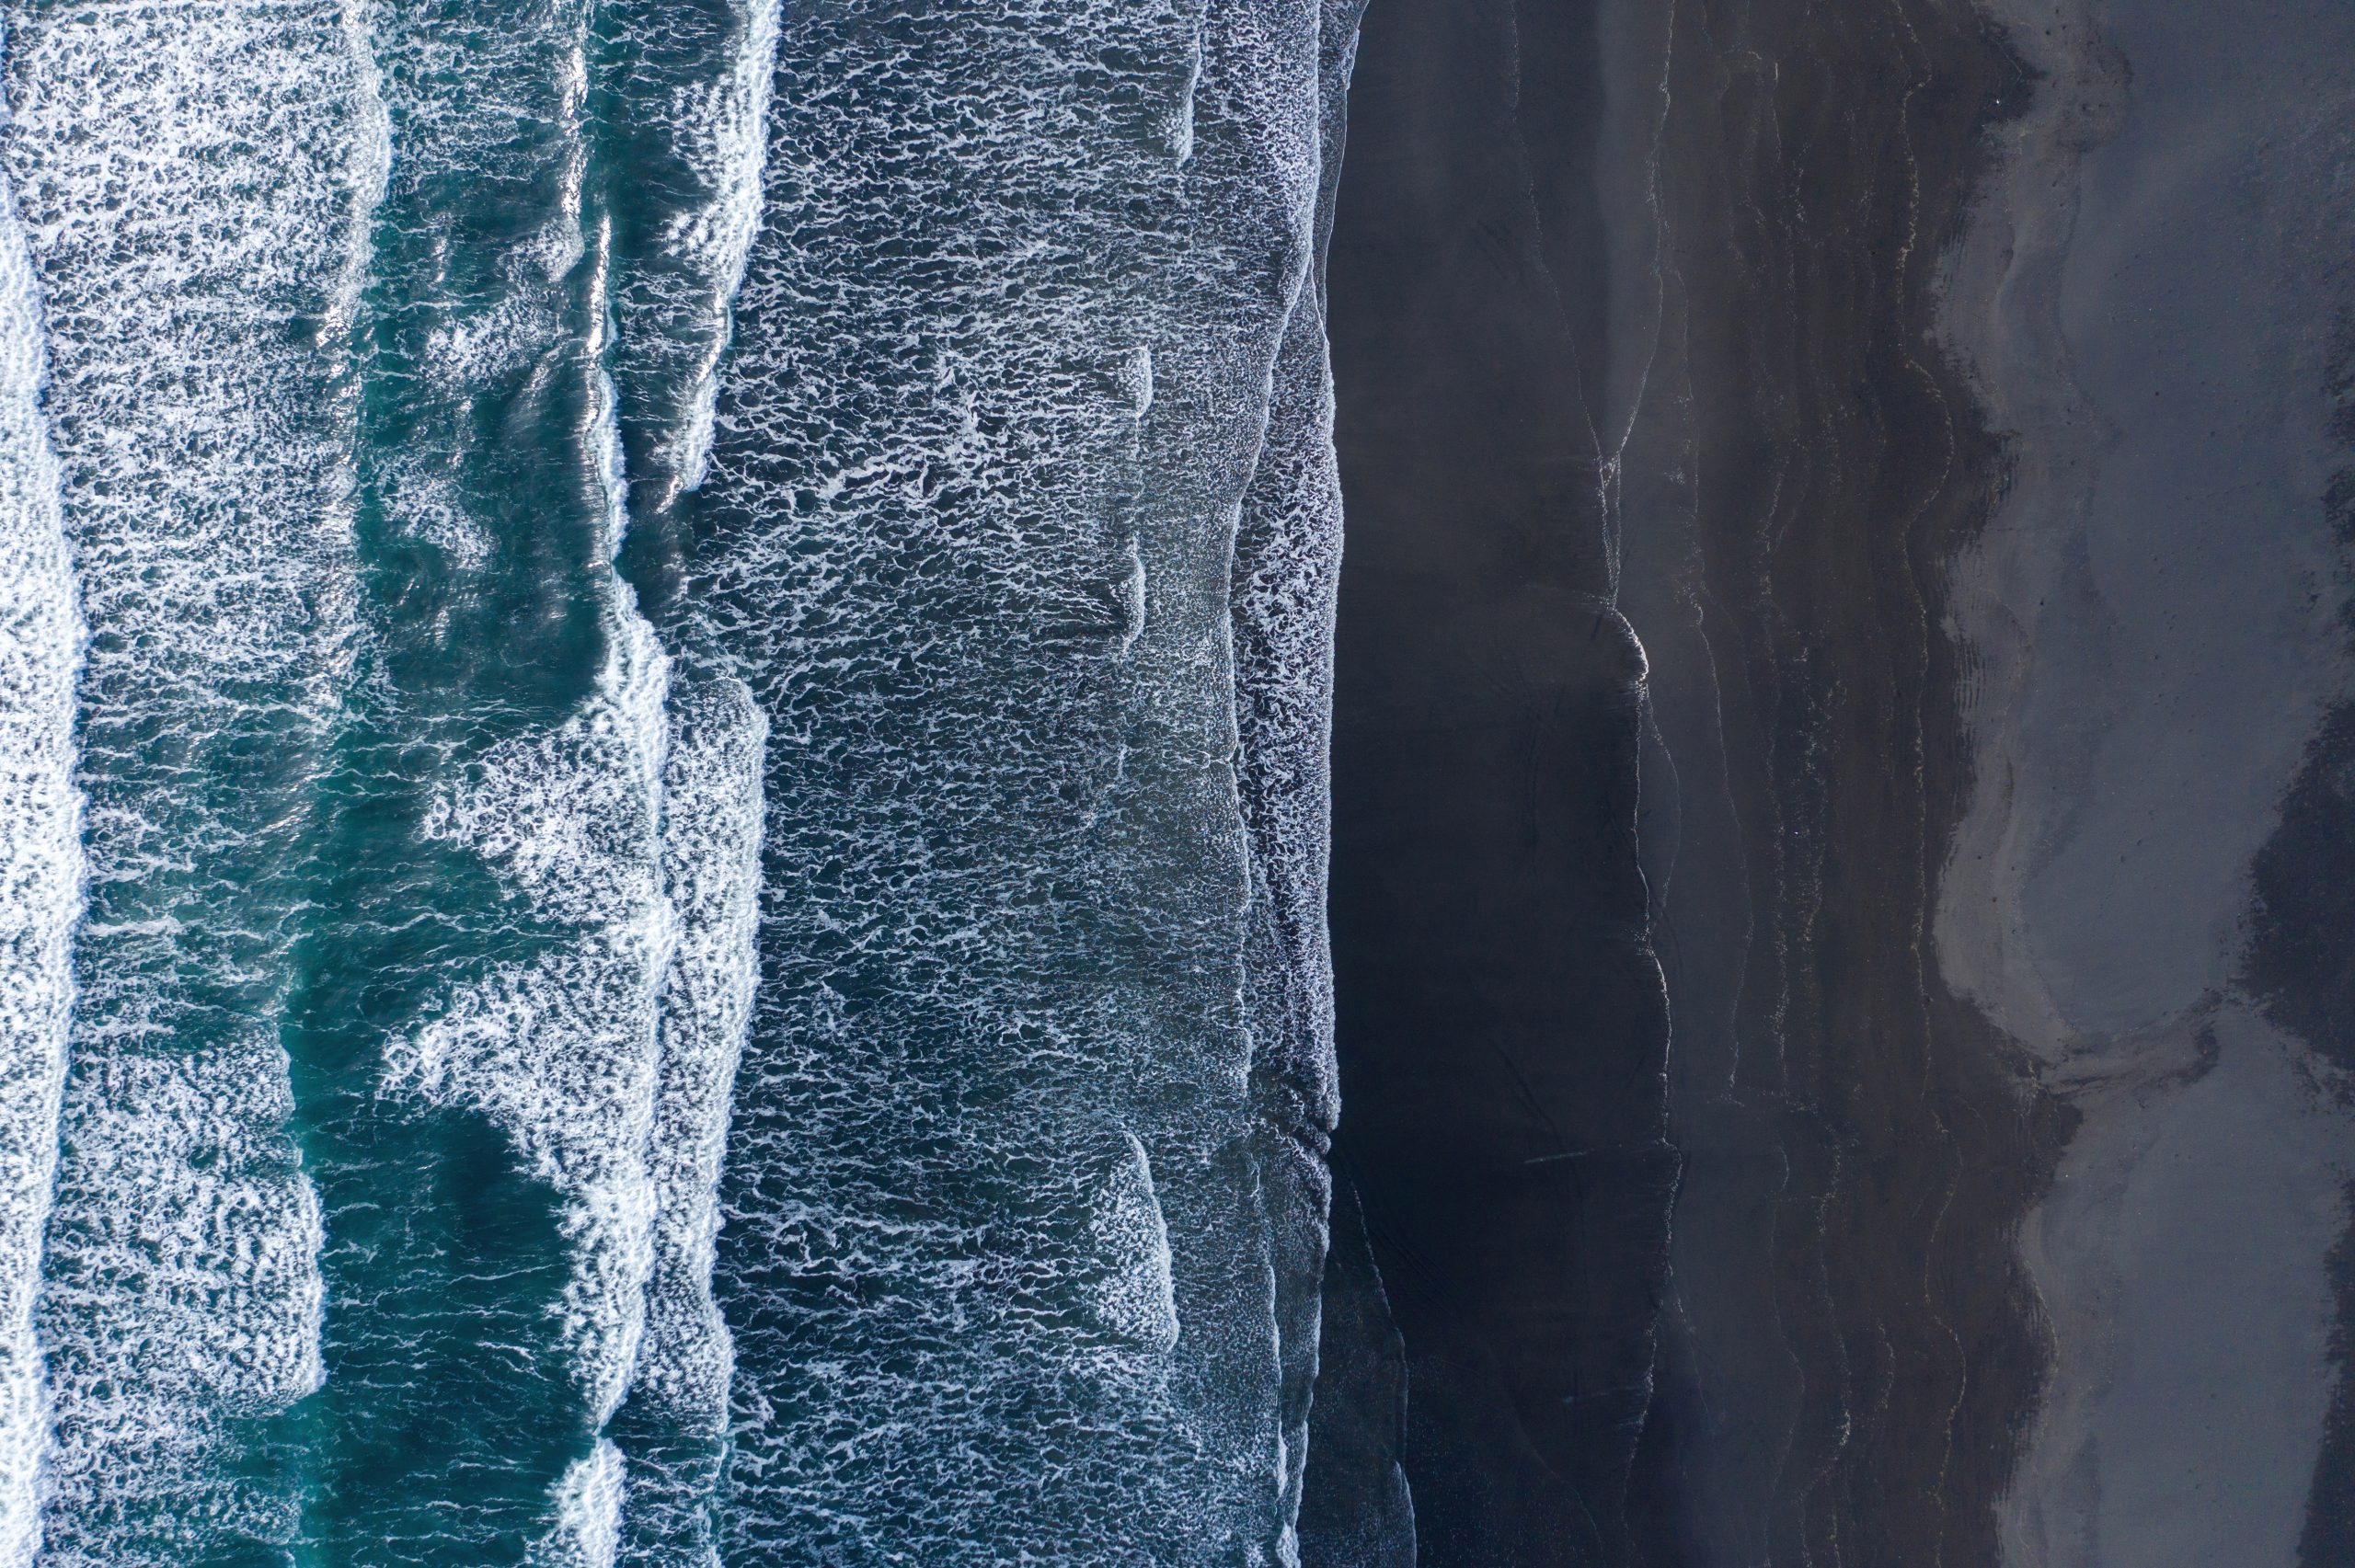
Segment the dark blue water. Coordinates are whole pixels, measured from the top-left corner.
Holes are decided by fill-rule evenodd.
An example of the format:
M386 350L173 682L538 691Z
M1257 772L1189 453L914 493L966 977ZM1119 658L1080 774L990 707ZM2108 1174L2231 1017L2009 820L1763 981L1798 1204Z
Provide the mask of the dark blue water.
M1324 1242L1331 995L1321 919L1332 586L1339 534L1316 254L1355 7L1298 1L949 6L678 0L87 6L11 0L1 157L17 215L0 231L0 574L29 610L0 635L0 733L27 765L0 781L0 1562L215 1564L1274 1562L1291 1559Z

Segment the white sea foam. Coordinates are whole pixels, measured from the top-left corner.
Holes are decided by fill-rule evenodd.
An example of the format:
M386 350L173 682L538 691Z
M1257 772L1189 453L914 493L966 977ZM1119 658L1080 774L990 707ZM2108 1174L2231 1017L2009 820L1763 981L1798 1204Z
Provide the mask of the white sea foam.
M718 200L673 242L705 258L706 275L715 281L713 331L696 376L691 415L682 428L674 467L681 489L699 487L706 469L718 386L718 365L726 347L728 311L740 288L759 220L767 112L779 32L779 0L753 0L744 7L745 40L730 73L711 96L708 164Z
M281 1129L290 1103L273 1013L284 984L285 872L309 771L348 674L352 599L347 453L351 413L337 305L358 289L384 132L350 12L318 4L7 8L9 123L0 145L45 297L51 363L48 406L90 640L80 682L90 908L75 956L78 996L39 1326L53 1410L44 1527L49 1562L123 1564L185 1558L220 1533L272 1539L292 1527L289 1494L228 1478L225 1415L267 1415L317 1383L318 1207Z
M600 1439L592 1453L569 1466L554 1490L555 1522L548 1533L534 1544L526 1558L527 1568L613 1568L616 1555L623 1493L624 1461L614 1443Z
M711 1292L717 1201L733 1083L750 1014L755 976L763 757L767 724L741 682L723 680L674 703L663 803L663 873L682 933L662 992L661 1078L651 1156L658 1207L646 1339L638 1373L637 1397L652 1402L672 1425L713 1437L724 1427L733 1349Z
M522 1167L554 1191L570 1267L557 1310L564 1357L592 1423L604 1424L627 1391L641 1355L664 1193L655 1133L666 1024L663 993L683 930L666 885L665 786L671 662L610 562L628 529L615 387L604 372L614 246L612 219L589 211L587 6L566 4L512 29L406 25L396 38L412 178L482 167L539 177L553 195L526 237L498 254L462 257L471 285L429 300L439 319L428 334L421 395L447 413L468 408L487 384L535 387L547 375L583 376L587 394L566 460L578 469L544 475L561 495L578 474L595 515L549 519L552 530L578 529L606 564L584 586L597 598L606 660L579 709L559 724L495 742L445 786L425 823L429 834L472 848L546 938L534 958L502 962L459 987L424 1025L386 1043L385 1087L391 1093L482 1113L503 1131ZM603 1442L558 1488L557 1525L534 1562L611 1562L624 1468L618 1448ZM431 454L390 453L396 521L448 545L461 567L488 558L494 519L434 471ZM513 103L530 104L544 135L527 164L511 143ZM585 260L585 298L571 296Z
M1152 351L1148 346L1139 345L1121 361L1116 374L1133 402L1133 418L1142 423L1151 410L1154 395L1154 364Z
M734 1367L731 1338L711 1293L718 1191L733 1084L754 990L764 716L740 681L684 673L674 679L661 806L662 873L680 935L661 991L659 1081L649 1157L656 1212L645 1324L622 1441L626 1450L630 1561L717 1563L708 1515ZM777 0L748 0L722 7L645 6L614 15L623 48L610 90L636 104L659 151L642 171L641 200L671 207L669 221L613 272L618 335L610 363L628 399L622 408L651 504L659 510L701 483L711 438L720 360L760 210L764 128L779 29ZM620 499L620 441L614 441L608 491Z
M432 321L414 367L413 403L463 409L475 395L535 364L572 335L567 281L586 255L592 236L583 227L583 189L588 166L586 6L557 4L508 24L391 17L373 44L393 114L400 125L399 161L392 178L413 200L415 183L458 169L486 179L532 178L549 192L534 228L501 246L486 272L479 255L464 257L465 271L414 280L408 306ZM431 452L391 452L388 504L401 525L418 525L412 492L446 475ZM542 132L555 134L519 144L517 131Z
M58 496L57 468L38 405L44 360L37 291L11 188L0 177L0 604L8 607L0 620L0 1566L30 1563L40 1541L34 1482L43 1441L44 1402L32 1310L54 1172L71 999L70 933L81 902L80 796L72 781L74 684L83 637Z
M1132 1133L1124 1136L1129 1156L1114 1166L1097 1199L1090 1228L1099 1256L1109 1267L1098 1289L1098 1309L1109 1329L1151 1352L1166 1355L1177 1346L1179 1332L1166 1222L1155 1190L1150 1162L1142 1142Z
M1329 835L1329 747L1334 620L1342 542L1342 498L1333 437L1333 388L1327 346L1322 258L1338 180L1341 133L1362 0L1323 0L1314 140L1281 160L1297 217L1312 233L1311 254L1271 374L1268 420L1246 498L1231 580L1238 728L1238 790L1249 843L1253 898L1246 951L1245 999L1266 1134L1259 1170L1272 1241L1269 1299L1281 1370L1281 1415L1277 1459L1287 1531L1276 1547L1280 1562L1297 1559L1296 1520L1308 1449L1308 1418L1320 1360L1321 1303L1333 1186L1325 1157L1340 1106L1333 1036L1333 984L1325 910Z
M220 1416L270 1414L316 1388L320 1378L320 1214L313 1189L292 1166L280 1127L292 1109L284 1058L273 1042L249 1036L186 1055L121 1053L109 1058L94 1088L77 1081L70 1096L68 1155L106 1161L103 1207L85 1196L98 1184L62 1191L52 1232L52 1264L43 1291L43 1324L67 1323L80 1337L51 1343L59 1413L50 1460L58 1476L50 1532L64 1537L47 1561L142 1562L147 1550L108 1539L84 1517L58 1511L78 1502L157 1506L185 1516L168 1525L178 1531L205 1517L236 1531L281 1536L292 1522L293 1499L253 1496L207 1473L222 1461Z
M648 455L661 485L654 504L661 508L703 482L710 447L720 361L729 341L730 311L760 220L767 118L780 26L780 0L740 0L726 10L717 71L659 80L645 64L622 87L661 117L679 171L696 191L661 233L660 261L628 279L619 303L626 331L621 352L649 395L644 412L659 431ZM615 18L626 43L641 30L675 34L683 19L660 6L620 13ZM631 52L642 61L661 51L641 46ZM648 45L676 44L668 37L646 39Z
M371 31L368 0L342 0L339 15L344 54L352 76L349 95L350 132L342 175L348 207L342 260L323 324L322 341L335 343L345 340L356 315L367 278L372 249L369 227L385 194L393 152L391 125Z
M386 1086L441 1104L473 1104L504 1129L528 1170L560 1194L574 1266L561 1302L563 1335L584 1396L601 1423L626 1391L644 1323L646 1281L652 1268L656 1199L647 1155L654 1120L659 990L676 943L676 922L661 884L658 810L668 665L642 618L617 611L610 624L608 660L584 709L554 732L499 745L442 802L428 830L471 845L545 916L578 925L578 934L532 963L503 966L462 990L434 1021L387 1047Z
M1271 1230L1304 1217L1266 1206L1246 996L1252 868L1237 785L1231 544L1266 426L1273 368L1307 265L1320 172L1320 6L1310 0L1190 0L1155 8L1076 1L911 15L885 29L837 6L787 11L767 170L770 207L744 287L728 394L683 601L773 716L762 1008L739 1088L721 1284L744 1365L728 1519L739 1551L846 1559L895 1551L932 1563L1271 1561L1286 1550L1288 1480L1300 1448L1286 1427ZM1315 809L1281 821L1322 835ZM1108 1123L1138 1141L1106 1150Z
M1297 1557L1289 1521L1296 1517L1307 1452L1307 1421L1318 1362L1321 1293L1332 1186L1325 1157L1340 1106L1333 1034L1333 983L1325 912L1329 817L1328 750L1335 599L1341 546L1341 498L1331 435L1332 396L1319 292L1313 279L1303 290L1274 376L1269 421L1246 510L1234 581L1239 748L1238 787L1250 848L1253 898L1246 941L1245 998L1266 1133L1260 1173L1271 1231L1269 1309L1284 1380L1277 1459L1287 1533L1277 1548L1281 1562Z

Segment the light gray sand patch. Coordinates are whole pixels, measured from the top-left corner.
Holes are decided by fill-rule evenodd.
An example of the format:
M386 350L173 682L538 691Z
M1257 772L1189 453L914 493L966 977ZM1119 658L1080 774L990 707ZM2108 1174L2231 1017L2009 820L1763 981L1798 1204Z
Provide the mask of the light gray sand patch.
M2312 1053L2225 995L2246 939L2249 861L2276 828L2282 792L2326 708L2349 690L2339 616L2347 586L2321 500L2330 464L2321 352L2345 213L2316 212L2346 144L2355 12L2317 0L2270 0L2232 17L2175 0L2120 0L2097 17L2083 5L2010 0L1994 7L2044 81L2031 111L2013 126L1984 208L1949 271L1947 329L2010 439L2011 486L1978 548L1956 565L1956 629L1972 648L1975 795L1946 876L1937 935L1946 977L2013 1035L2084 1117L2051 1196L2028 1222L2022 1247L2051 1318L2054 1379L2004 1513L2007 1560L2030 1564L2291 1563L2331 1385L2324 1257L2344 1226L2340 1192L2355 1133L2312 1089Z

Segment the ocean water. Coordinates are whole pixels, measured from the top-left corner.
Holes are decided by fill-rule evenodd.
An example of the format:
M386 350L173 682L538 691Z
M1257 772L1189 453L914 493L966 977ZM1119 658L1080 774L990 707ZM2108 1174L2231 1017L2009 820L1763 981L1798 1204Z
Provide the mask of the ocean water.
M6 0L0 179L0 1564L1246 1564L1290 1562L1315 1356L1334 1099L1322 910L1332 590L1340 542L1319 260L1357 17L1354 0L1099 0L945 5L736 0Z

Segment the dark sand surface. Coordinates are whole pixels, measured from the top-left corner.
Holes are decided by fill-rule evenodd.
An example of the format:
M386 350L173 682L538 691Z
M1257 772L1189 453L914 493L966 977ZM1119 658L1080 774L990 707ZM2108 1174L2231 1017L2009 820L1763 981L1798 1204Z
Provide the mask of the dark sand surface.
M1332 906L1343 1103L1337 1170L1361 1199L1368 1247L1352 1265L1345 1204L1327 1283L1327 1355L1355 1391L1314 1414L1302 1544L1310 1564L1396 1561L1407 1487L1419 1561L1431 1564L1985 1562L2043 1360L2013 1234L2048 1173L2064 1118L2018 1071L2016 1050L1947 991L1927 954L1936 886L1969 781L1941 565L1985 520L1999 453L1932 339L1936 258L1958 231L2018 64L1964 4L1552 5L1378 0L1367 14L1331 259L1331 326L1348 526L1338 635ZM1387 1497L1387 1557L1343 1539Z
M1970 774L1959 723L1966 664L1948 630L1944 563L1983 525L2000 474L2000 451L1932 338L1938 257L1955 240L1985 164L1986 132L2018 107L2018 67L1967 5L1680 6L1662 199L1671 272L1663 365L1629 461L1626 610L1652 649L1658 733L1680 779L1678 864L1662 872L1663 937L1675 1007L1675 1139L1686 1154L1660 1425L1658 1562L1921 1563L1993 1562L1995 1507L2040 1378L2039 1333L2011 1240L2024 1206L2047 1179L2062 1118L2019 1078L2016 1050L1948 991L1927 952L1938 878Z
M2355 1559L2355 17L2338 0L2259 0L2231 13L2181 0L1690 0L1661 6L1379 0L1368 16L1330 262L1338 435L1349 519L1338 639L1332 898L1342 1093L1335 1250L1325 1297L1330 1392L1314 1415L1302 1540L1310 1563L2008 1564L2016 1568L2343 1568Z
M2006 440L2011 482L1987 531L1954 565L1956 620L1974 656L1969 717L1978 782L1948 868L1936 944L1943 972L2010 1036L2077 1119L2051 1190L2027 1217L2021 1243L2051 1334L2051 1379L2002 1506L2004 1561L2040 1568L2292 1567L2355 1562L2346 1362L2346 1185L2355 1152L2347 1093L2355 910L2349 908L2349 580L2350 245L2355 234L2355 14L2333 0L2257 0L2228 14L2181 0L2005 0L1993 7L2048 87L2001 141L2001 166L1953 268L1946 326Z
M1637 838L1643 655L1618 612L1604 461L1614 414L1609 296L1587 281L1611 253L1591 168L1615 109L1600 90L1600 33L1585 9L1384 0L1370 9L1351 93L1351 127L1328 277L1348 530L1338 632L1332 915L1344 1110L1337 1173L1355 1186L1406 1356L1405 1460L1420 1561L1428 1564L1608 1561L1626 1553L1626 1481L1648 1408L1675 1159L1667 1145L1665 991L1651 948ZM1323 1409L1313 1425L1303 1553L1313 1564L1359 1562L1334 1525L1370 1506L1383 1478L1342 1465ZM1328 1355L1354 1359L1348 1329L1363 1313L1335 1312Z

